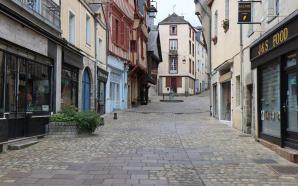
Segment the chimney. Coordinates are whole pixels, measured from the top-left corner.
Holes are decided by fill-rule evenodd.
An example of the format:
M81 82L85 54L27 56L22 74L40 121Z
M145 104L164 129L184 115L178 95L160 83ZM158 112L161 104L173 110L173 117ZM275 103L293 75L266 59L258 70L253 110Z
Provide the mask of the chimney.
M148 25L150 28L150 30L154 30L154 20L155 18L154 13L150 12L152 13L149 13L148 20Z

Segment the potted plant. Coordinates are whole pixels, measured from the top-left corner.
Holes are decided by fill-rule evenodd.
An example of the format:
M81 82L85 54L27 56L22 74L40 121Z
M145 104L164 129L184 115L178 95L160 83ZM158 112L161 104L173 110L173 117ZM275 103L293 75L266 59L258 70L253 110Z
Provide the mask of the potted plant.
M229 29L229 19L226 19L222 21L222 26L224 30L225 34Z
M214 45L217 43L217 36L216 35L210 39L212 40L210 41L213 41Z

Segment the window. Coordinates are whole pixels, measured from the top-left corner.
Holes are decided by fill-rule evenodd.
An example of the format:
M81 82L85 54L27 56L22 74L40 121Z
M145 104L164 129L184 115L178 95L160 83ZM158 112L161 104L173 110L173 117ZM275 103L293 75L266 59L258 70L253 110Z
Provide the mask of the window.
M207 56L205 59L205 67L207 67Z
M143 37L141 37L141 57L144 58L144 52L143 41Z
M214 31L213 36L217 35L215 36L217 36L218 26L218 12L216 9L214 16Z
M198 60L198 71L200 71L200 60Z
M170 25L170 35L177 35L177 25Z
M178 45L177 44L177 40L170 40L170 49L175 49L179 48L177 47Z
M194 61L192 61L192 73L194 76Z
M202 74L204 74L205 69L204 68L204 64L202 62Z
M170 58L170 73L177 73L177 58Z
M255 22L255 8L254 3L251 3L251 8L252 12L251 13L252 15L251 22ZM254 24L249 24L248 29L248 34L249 36L253 33L254 29Z
M194 56L194 44L192 44L192 56Z
M236 107L240 106L240 76L236 76Z
M275 16L279 15L279 0L275 0Z
M198 54L200 54L200 44L198 44Z
M189 41L189 54L191 54L191 41Z
M67 69L64 67L62 68L61 77L61 107L63 108L64 105L75 105L77 108L78 104L78 73L71 70Z
M120 76L117 74L112 72L110 76L110 100L113 101L119 101L119 93L120 89L119 88L120 80Z
M99 61L102 61L103 59L103 43L101 38L99 38L98 53L98 57Z
M75 25L75 14L71 11L69 11L69 42L74 45L75 45L75 28L76 30Z
M191 28L189 28L189 36L191 39Z
M189 72L191 75L191 59L189 59Z
M229 19L229 0L225 0L225 19Z
M131 41L131 48L130 46L131 50L130 48L131 52L136 52L136 41Z
M90 47L91 45L91 20L90 15L86 14L86 45L87 43Z
M202 57L204 57L204 52L205 54L204 48L203 46L202 49Z
M194 37L195 33L194 31L193 34L192 40L194 41Z
M119 29L120 31L119 26L119 21L117 20L114 22L116 23L115 30L115 43L117 43L118 45L119 41Z

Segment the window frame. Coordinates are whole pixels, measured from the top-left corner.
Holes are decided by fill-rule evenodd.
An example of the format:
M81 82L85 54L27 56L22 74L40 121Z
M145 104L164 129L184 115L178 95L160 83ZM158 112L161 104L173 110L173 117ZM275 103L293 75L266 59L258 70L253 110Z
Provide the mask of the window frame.
M169 32L170 36L174 35L178 35L178 29L177 25L170 25L169 28ZM174 27L177 29L175 31L177 32L172 34L172 29L170 28Z
M130 45L130 51L132 52L136 52L136 40L131 40L130 43L131 47ZM133 49L135 50L132 50Z
M76 45L76 14L69 6L68 8L68 42L74 45ZM70 30L70 23L71 25L73 22L73 26L71 26L73 29L74 30ZM73 19L71 20L70 18L72 17Z
M91 16L86 10L86 23L85 21L86 27L86 34L85 32L86 38L85 37L86 42L86 45L90 47L91 47L92 37L91 37L92 35Z
M178 74L178 58L176 57L169 57L169 74ZM175 69L171 70L171 64L172 63L171 59L172 59L177 61L174 61L174 68ZM175 68L175 64L176 62L176 71Z
M178 39L170 39L169 42L169 46L170 50L178 50ZM171 41L177 41L175 42L176 44L176 48L172 48L171 43Z

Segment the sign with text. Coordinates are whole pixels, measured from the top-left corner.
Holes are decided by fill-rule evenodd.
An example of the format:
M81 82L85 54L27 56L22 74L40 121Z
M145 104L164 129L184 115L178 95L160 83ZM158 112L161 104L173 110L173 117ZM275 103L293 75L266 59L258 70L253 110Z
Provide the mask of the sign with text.
M247 24L252 22L252 2L238 2L238 24Z

